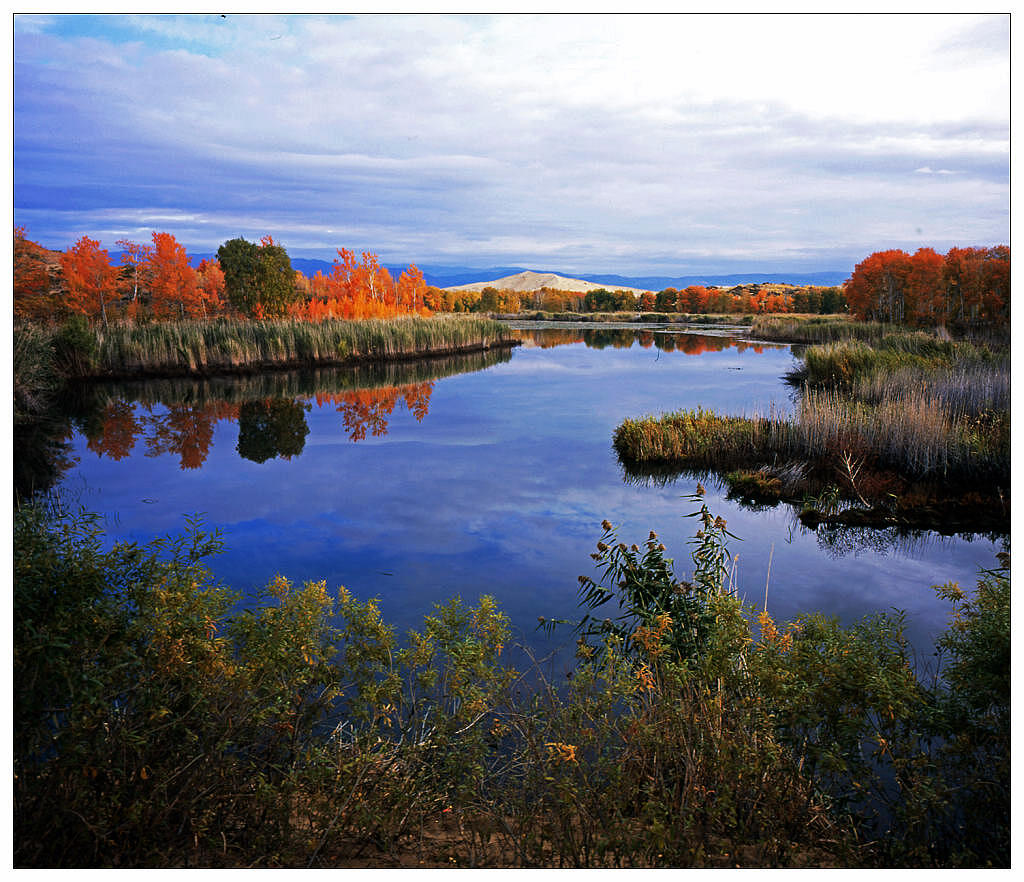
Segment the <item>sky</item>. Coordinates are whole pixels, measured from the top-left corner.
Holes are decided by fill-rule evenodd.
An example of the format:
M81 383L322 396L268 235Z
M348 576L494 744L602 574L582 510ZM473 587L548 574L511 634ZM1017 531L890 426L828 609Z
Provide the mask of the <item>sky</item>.
M847 271L877 249L1010 244L1010 74L1009 15L451 15L228 15L15 15L13 29L13 220L34 240L61 251L86 234L113 251L119 238L148 243L153 231L170 232L192 253L212 253L228 238L273 236L292 256L332 260L338 248L374 252L385 264L474 267L515 266L566 273L662 274Z

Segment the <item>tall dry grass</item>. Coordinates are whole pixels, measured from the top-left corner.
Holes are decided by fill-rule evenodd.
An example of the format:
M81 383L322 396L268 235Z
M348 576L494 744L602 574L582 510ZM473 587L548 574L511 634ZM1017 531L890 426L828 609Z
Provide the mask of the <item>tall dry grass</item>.
M833 315L808 317L781 315L754 316L750 334L758 339L796 343L817 344L848 340L879 341L891 330L891 326L875 322L859 322L846 317Z
M921 372L941 372L955 367L968 369L976 365L1003 365L1007 363L1006 350L964 341L955 341L923 331L890 333L874 344L859 340L846 340L811 346L803 354L803 366L789 376L815 387L852 389L856 383L872 378L891 376L908 368Z
M960 480L1006 481L1009 477L1009 419L1004 413L973 410L948 402L948 389L919 388L883 398L876 405L854 400L837 391L806 391L794 416L789 418L773 410L766 415L725 416L698 409L622 422L614 434L613 445L623 461L635 465L676 465L697 470L718 471L803 460L840 466L844 460L895 470L913 479L939 476Z
M514 335L500 323L478 317L452 317L431 318L407 317L388 320L306 322L293 320L265 321L228 320L171 322L137 326L126 324L96 331L99 342L96 375L126 377L150 374L185 374L304 365L331 364L370 360L382 361L510 345Z

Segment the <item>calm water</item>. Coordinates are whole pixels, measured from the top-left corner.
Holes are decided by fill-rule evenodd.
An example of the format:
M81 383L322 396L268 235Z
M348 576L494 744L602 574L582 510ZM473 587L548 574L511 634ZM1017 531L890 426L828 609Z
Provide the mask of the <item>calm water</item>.
M359 597L379 596L385 616L401 630L417 625L436 600L493 594L527 642L539 649L547 646L536 630L537 617L575 617L577 576L594 574L591 553L607 518L620 527L620 540L640 543L655 529L676 559L677 576L688 574L695 477L682 476L668 483L627 480L611 446L612 432L623 418L696 405L734 413L793 406L781 376L795 364L789 346L745 344L729 337L612 330L564 330L523 331L524 345L507 353L376 371L328 371L233 380L136 384L100 389L70 441L75 462L64 475L62 489L105 518L109 538L142 541L182 530L185 515L201 514L207 527L222 529L228 550L212 562L217 577L237 590L252 591L280 573L296 581L326 579L331 586L343 584ZM986 538L898 537L875 531L821 535L803 528L788 507L755 512L731 502L713 480L706 482L710 509L728 520L739 591L761 605L783 620L803 611L824 611L850 622L873 610L906 609L912 644L926 651L949 613L929 586L951 580L972 587L978 568L991 566L1001 543Z

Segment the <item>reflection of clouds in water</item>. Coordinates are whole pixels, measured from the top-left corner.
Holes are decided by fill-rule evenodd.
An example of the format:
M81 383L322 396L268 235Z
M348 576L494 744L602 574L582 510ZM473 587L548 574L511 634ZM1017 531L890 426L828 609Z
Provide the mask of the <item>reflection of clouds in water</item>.
M264 584L278 571L296 580L326 578L332 587L343 583L361 597L381 595L384 611L400 629L417 624L433 603L456 593L473 602L483 592L493 594L518 627L531 636L538 615L574 617L579 574L594 574L592 553L605 517L619 527L622 541L642 542L652 528L662 537L681 577L692 571L691 546L696 478L628 483L611 448L611 432L625 415L696 406L740 410L746 401L781 400L790 394L779 379L792 361L786 352L707 353L699 357L647 351L561 347L550 350L515 351L512 359L481 372L438 379L422 422L400 405L389 416L388 435L351 442L335 407L327 403L307 413L309 431L301 456L256 463L238 458L236 424L218 423L204 468L183 472L173 456L100 459L75 440L83 464L72 478L96 490L90 498L120 515L113 533L142 541L183 528L182 514L205 511L207 525L223 528L228 552L212 562L218 576L237 589ZM877 551L865 546L841 558L827 555L814 532L795 529L789 509L753 512L725 499L719 483L706 480L708 507L728 520L741 595L760 606L768 582L770 612L782 619L818 609L851 622L870 610L907 605L914 634L924 641L945 624L945 610L928 586L951 579L973 586L977 565L991 565L991 542L903 543ZM725 371L722 366L739 363L744 371Z

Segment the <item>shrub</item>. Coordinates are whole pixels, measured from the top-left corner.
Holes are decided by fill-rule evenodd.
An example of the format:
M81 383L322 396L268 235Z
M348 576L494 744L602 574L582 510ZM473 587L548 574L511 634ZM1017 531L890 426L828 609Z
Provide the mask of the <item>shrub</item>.
M55 333L52 340L54 355L54 367L59 374L65 378L88 376L92 374L98 364L99 348L96 334L90 327L86 317L79 315L75 315L68 318Z
M767 612L744 608L731 590L727 525L700 500L689 577L679 577L655 533L641 546L622 543L608 521L594 557L600 578L581 577L577 661L567 681L552 684L538 665L530 682L502 661L510 626L491 598L441 604L401 643L375 603L313 581L299 587L278 575L251 609L214 582L204 563L221 543L193 522L181 537L104 549L96 519L24 506L15 511L14 676L14 859L17 866L336 865L409 846L440 818L452 818L443 841L447 857L472 866L1007 866L1009 861L1009 563L983 575L973 598L951 585L939 590L955 603L953 625L938 644L951 655L938 683L925 687L911 667L900 614L875 615L849 626L817 614L777 625ZM599 624L589 616L614 599L620 614Z

